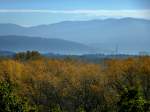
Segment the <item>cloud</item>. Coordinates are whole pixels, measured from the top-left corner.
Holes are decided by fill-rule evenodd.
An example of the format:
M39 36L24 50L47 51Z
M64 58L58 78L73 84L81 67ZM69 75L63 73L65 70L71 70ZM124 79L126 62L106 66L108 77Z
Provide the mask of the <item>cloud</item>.
M0 13L41 13L56 14L73 14L86 16L99 17L132 17L137 18L150 19L150 10L45 10L29 9L0 9Z

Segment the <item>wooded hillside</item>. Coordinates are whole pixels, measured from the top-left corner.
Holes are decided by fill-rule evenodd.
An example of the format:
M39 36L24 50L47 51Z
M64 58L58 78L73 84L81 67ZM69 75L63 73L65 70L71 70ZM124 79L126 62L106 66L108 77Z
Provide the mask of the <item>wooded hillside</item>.
M22 112L30 112L34 111L45 112L149 112L150 106L150 57L145 57L131 58L120 60L112 60L106 61L103 65L99 64L95 64L82 62L77 60L65 59L47 59L39 56L38 53L38 58L22 58L27 60L21 60L19 56L14 59L0 59L0 78L1 84L0 89L0 94L5 96L4 94L4 90L7 90L7 86L1 86L4 84L14 84L12 94L16 96L20 99L27 99L26 108L30 108ZM5 104L6 100L4 100L4 97L0 97L5 101L0 100L0 107ZM5 112L11 112L6 109L9 107L5 108ZM35 109L31 109L32 106ZM18 112L17 110L12 112ZM6 88L2 90L1 88Z

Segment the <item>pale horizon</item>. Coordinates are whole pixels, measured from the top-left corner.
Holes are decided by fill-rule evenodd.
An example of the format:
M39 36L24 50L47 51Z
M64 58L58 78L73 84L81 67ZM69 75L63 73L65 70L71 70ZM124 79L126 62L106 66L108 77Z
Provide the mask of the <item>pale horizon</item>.
M29 0L31 1L23 0L1 0L0 3L0 23L11 23L24 26L34 26L44 24L49 24L56 23L64 21L84 21L97 19L114 18L126 18L128 17L142 19L150 20L150 1L148 0L127 0L123 1L117 0L108 0L110 1L104 0L78 0L74 1L70 0L44 0L46 1L40 0Z

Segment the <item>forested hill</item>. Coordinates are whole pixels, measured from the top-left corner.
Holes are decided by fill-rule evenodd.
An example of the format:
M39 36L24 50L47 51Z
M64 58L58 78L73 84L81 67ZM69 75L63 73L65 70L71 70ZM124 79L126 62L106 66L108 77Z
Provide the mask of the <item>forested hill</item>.
M61 39L52 39L36 37L19 36L15 36L11 35L12 36L0 36L0 50L7 51L11 51L16 52L20 51L35 50L41 52L49 52L53 53L68 54L74 54L87 53L91 51L92 49L86 45L79 43L71 41L69 41Z

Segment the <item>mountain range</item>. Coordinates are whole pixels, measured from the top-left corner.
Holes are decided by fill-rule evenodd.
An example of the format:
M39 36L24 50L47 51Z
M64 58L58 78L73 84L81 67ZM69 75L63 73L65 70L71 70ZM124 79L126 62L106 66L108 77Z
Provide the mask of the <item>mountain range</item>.
M117 45L120 52L129 52L150 51L150 20L139 19L131 18L123 18L121 19L110 19L100 20L80 21L65 21L63 22L46 25L42 25L29 27L25 27L14 24L0 24L0 34L1 36L8 35L14 35L27 37L26 36L38 37L42 37L50 39L56 39L67 40L76 43L81 43L95 49L98 52L108 52L115 51ZM48 48L51 50L54 48ZM57 46L61 46L56 44L55 44ZM41 48L42 50L46 48ZM64 45L63 43L61 47Z
M15 55L16 53L15 52L7 51L0 51L0 57L11 57Z
M47 53L47 52L63 54L73 54L88 53L92 50L91 48L83 44L82 44L75 42L60 39L44 38L36 37L20 36L8 35L10 36L0 36L0 50L3 51L9 51L18 52L30 50L34 50L38 51L42 53Z

